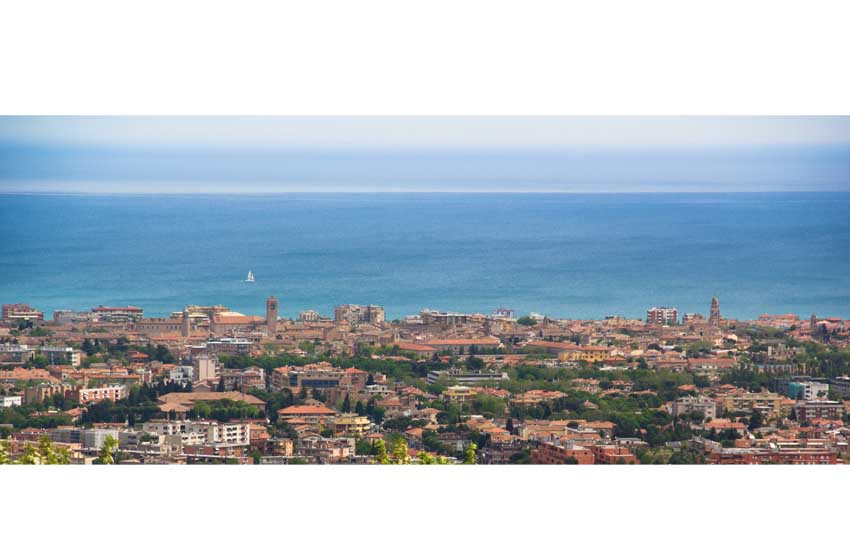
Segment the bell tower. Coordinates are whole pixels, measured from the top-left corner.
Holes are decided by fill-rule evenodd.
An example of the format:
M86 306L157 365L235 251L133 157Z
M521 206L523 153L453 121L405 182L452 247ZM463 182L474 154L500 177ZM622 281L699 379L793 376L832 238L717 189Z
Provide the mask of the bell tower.
M721 319L719 304L718 300L715 295L712 299L711 303L709 319L709 324L712 326L719 327Z
M278 301L274 296L270 296L266 301L266 321L267 333L273 336L276 332L278 316Z

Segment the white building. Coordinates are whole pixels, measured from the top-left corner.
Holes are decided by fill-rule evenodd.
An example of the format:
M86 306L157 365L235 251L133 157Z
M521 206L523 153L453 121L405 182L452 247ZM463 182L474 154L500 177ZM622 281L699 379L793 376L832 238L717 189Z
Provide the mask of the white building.
M220 423L212 421L190 421L150 421L143 424L143 431L151 434L167 436L180 435L184 445L218 444L241 445L248 445L250 441L250 425L246 423Z
M194 372L193 367L189 366L177 366L169 371L169 380L173 382L187 382L192 383L194 376Z
M18 395L8 395L6 396L0 396L0 408L8 408L14 406L22 406L22 397Z

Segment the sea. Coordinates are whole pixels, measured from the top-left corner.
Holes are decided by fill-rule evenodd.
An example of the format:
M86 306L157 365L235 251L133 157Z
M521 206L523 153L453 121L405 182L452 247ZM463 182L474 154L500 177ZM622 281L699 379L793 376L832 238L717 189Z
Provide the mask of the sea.
M163 316L187 306L220 304L247 314L263 314L266 297L277 296L282 316L292 317L309 308L331 317L336 303L381 304L390 318L401 318L424 309L486 313L498 308L513 308L518 316L534 312L558 318L644 317L647 307L667 306L707 315L711 298L717 295L723 316L751 320L764 313L850 317L850 192L765 192L751 193L516 194L512 193L296 193L257 195L104 195L0 194L0 303L26 302L50 314L57 309L85 310L99 305L143 307L146 315ZM256 282L243 281L251 270Z

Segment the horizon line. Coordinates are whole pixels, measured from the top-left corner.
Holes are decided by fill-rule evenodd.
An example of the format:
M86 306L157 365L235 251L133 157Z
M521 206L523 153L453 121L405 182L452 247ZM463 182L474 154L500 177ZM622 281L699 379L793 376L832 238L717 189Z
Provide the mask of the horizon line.
M5 190L0 187L0 195L25 196L148 196L152 195L163 196L260 196L302 194L314 195L321 194L502 194L544 194L585 195L652 194L800 194L827 193L850 193L849 188L814 188L810 189L792 188L772 188L760 189L756 188L722 189L651 189L641 188L622 190L546 189L517 190L513 189L428 189L422 188L400 189L343 189L337 188L306 190L293 189L269 190L225 191L141 190L119 191L85 190Z

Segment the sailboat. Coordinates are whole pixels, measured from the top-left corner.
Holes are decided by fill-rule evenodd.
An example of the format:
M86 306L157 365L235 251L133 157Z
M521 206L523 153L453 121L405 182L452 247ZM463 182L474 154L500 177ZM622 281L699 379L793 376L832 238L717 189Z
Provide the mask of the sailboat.
M255 278L253 272L250 270L249 269L246 279L243 281L251 283L255 282Z

